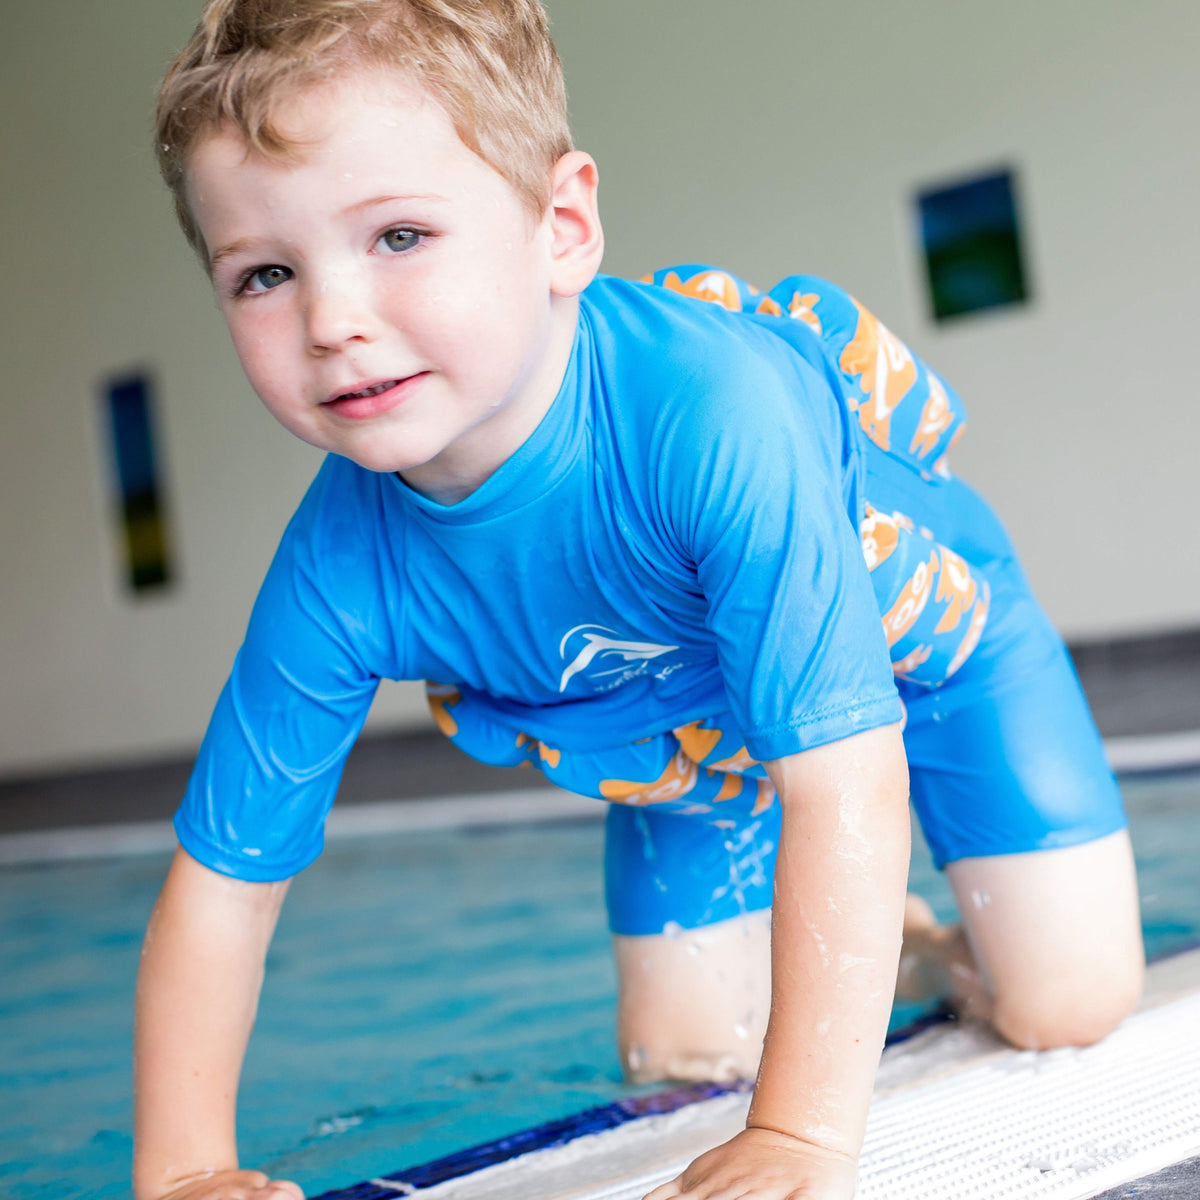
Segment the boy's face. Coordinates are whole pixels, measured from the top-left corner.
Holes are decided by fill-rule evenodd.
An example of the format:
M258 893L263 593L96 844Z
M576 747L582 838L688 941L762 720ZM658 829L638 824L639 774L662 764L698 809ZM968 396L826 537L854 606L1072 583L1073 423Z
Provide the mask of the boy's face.
M302 149L295 161L280 163L253 152L238 132L220 131L199 143L188 164L188 195L210 256L214 284L244 370L263 403L284 426L305 441L377 471L400 471L415 488L450 504L477 487L530 433L557 392L573 335L574 312L556 268L554 207L536 220L506 181L462 143L443 111L419 92L368 72L331 86L302 93L283 107L278 123Z

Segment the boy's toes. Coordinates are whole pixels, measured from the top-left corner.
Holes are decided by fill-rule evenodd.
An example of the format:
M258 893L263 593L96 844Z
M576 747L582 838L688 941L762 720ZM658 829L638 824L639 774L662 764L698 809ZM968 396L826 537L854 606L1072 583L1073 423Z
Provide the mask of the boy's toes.
M918 894L909 892L906 897L903 926L903 932L906 938L914 933L932 931L938 927L938 922L930 905Z

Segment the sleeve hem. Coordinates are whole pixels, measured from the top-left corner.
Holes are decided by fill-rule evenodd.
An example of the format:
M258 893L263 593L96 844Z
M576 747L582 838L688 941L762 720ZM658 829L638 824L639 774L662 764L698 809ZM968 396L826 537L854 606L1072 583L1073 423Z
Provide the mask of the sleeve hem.
M900 722L903 718L903 708L897 693L893 692L834 710L826 710L785 725L770 727L746 736L747 751L760 762L767 762L828 744L867 730Z
M173 824L182 849L200 864L220 874L246 882L282 882L298 874L318 858L324 848L322 838L311 851L284 862L276 862L257 857L231 852L228 848L215 845L195 831L180 812L176 814Z

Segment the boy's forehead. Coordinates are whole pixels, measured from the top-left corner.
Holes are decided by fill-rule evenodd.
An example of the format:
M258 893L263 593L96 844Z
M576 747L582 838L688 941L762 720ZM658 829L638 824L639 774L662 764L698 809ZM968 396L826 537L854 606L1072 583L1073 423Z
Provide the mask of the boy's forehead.
M422 89L398 73L377 71L299 87L276 100L270 112L270 128L281 148L267 151L254 146L246 132L229 122L217 126L196 140L188 159L188 189L194 199L197 176L209 178L247 172L267 176L335 168L348 183L359 174L386 174L409 167L443 170L478 162L477 156L464 145L444 109Z
M270 124L284 142L300 145L316 140L327 140L345 125L347 116L365 118L382 113L384 125L388 124L387 111L393 113L396 127L418 118L443 122L453 128L443 109L421 84L402 70L379 68L360 68L341 72L334 76L295 84L274 99L270 108Z

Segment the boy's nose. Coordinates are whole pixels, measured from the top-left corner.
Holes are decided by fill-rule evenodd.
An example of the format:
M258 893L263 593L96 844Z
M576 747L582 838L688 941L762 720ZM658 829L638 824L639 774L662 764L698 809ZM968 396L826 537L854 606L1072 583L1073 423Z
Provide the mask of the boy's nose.
M379 334L379 323L366 290L355 281L343 279L327 279L315 284L308 298L306 315L307 333L310 353L325 354L339 349L349 343L374 341Z

